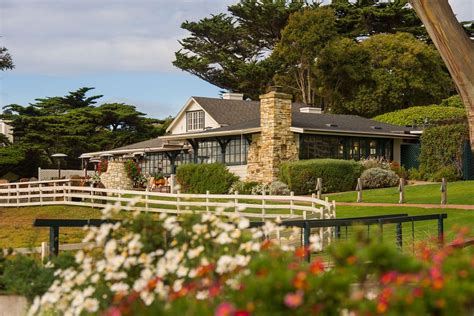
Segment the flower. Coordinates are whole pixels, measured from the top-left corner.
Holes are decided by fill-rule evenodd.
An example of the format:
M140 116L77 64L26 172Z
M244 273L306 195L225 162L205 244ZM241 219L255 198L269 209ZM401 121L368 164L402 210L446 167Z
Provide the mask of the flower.
M298 307L303 304L303 292L301 291L296 291L298 292L291 293L287 293L284 298L284 304L288 307L294 309Z
M232 304L228 302L222 302L224 303L219 304L215 311L215 316L233 316L235 312L235 306Z

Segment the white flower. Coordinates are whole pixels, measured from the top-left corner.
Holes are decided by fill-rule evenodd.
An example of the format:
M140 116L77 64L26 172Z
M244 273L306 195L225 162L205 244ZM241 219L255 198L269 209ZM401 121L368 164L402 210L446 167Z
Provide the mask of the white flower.
M231 243L233 241L228 235L226 232L222 232L222 233L218 235L218 236L215 240L215 242L222 245L225 244Z
M238 223L238 228L242 230L243 229L245 229L249 227L250 226L250 222L247 218L243 217L241 217Z
M189 259L193 259L197 257L201 254L202 251L204 251L204 247L201 245L196 248L192 249L190 249L187 253L187 255Z
M198 291L196 294L196 299L199 300L204 300L208 298L208 291Z
M112 285L110 288L110 289L112 292L121 293L125 292L126 293L129 289L130 288L128 284L121 282L113 284Z
M140 297L145 304L146 305L148 306L151 305L154 300L154 295L151 293L147 291L143 291L140 293Z
M97 312L99 307L99 303L98 300L91 298L87 298L84 302L83 306L84 308L87 312L92 313Z
M310 238L310 250L314 252L318 252L322 251L322 244L321 239L319 235L311 235Z

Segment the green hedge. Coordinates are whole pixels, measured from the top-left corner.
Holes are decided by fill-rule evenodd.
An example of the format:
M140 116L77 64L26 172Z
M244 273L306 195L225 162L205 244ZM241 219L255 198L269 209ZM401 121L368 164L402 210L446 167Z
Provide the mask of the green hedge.
M434 105L428 106L418 106L412 107L402 110L387 113L374 117L373 119L381 122L403 126L408 125L420 125L424 124L425 118L428 119L429 123L448 120L463 120L466 116L466 110L463 108Z
M202 194L206 193L207 190L214 194L227 194L233 183L237 181L239 178L229 171L225 165L217 163L213 163L211 164L188 164L180 166L177 169L176 178L181 187L181 191L189 193Z
M425 129L420 139L421 143L420 157L419 158L421 171L426 174L426 178L434 180L439 180L441 174L448 174L452 175L452 170L456 171L458 178L461 176L462 168L462 158L464 142L467 141L469 136L466 124L454 124L434 127ZM449 178L452 180L452 176Z
M358 177L361 175L362 169L361 165L354 161L331 159L315 159L311 160L305 160L285 163L281 166L280 173L280 179L289 186L290 190L298 194L309 194L315 192L317 178L322 178L323 186L323 192L336 192L353 190L355 186Z

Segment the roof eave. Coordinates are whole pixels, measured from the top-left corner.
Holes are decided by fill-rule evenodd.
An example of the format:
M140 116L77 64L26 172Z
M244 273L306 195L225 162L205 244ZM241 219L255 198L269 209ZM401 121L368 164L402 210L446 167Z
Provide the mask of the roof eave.
M378 137L401 138L417 138L420 136L416 134L407 133L409 134L403 133L388 133L366 132L354 131L338 130L316 129L301 128L295 127L291 127L291 131L298 133L330 134L335 135L349 135L360 136L360 135L367 136Z
M228 136L239 135L244 134L257 133L261 131L260 127L255 128L240 129L223 131L218 131L212 132L214 131L195 133L191 133L179 134L163 136L161 138L164 140L182 140L198 138L206 138L220 136Z

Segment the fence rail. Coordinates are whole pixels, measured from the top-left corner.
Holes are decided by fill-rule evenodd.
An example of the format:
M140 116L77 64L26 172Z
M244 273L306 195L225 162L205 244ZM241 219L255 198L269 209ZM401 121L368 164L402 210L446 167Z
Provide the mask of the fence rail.
M310 197L303 197L291 195L287 196L224 194L199 194L165 193L145 191L108 189L80 186L73 180L54 180L50 181L40 181L0 184L0 207L17 207L59 205L70 205L102 208L108 204L120 203L123 209L129 211L142 211L175 214L188 214L196 212L219 211L224 215L239 214L246 217L263 219L278 218L284 219L295 218L327 219L335 218L335 202L318 199L314 195Z

